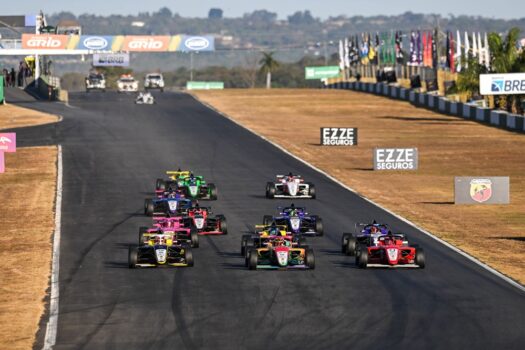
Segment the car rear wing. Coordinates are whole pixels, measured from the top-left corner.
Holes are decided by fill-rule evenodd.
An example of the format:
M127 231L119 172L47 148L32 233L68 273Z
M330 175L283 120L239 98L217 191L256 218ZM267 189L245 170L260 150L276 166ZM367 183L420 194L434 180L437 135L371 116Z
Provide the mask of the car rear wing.
M265 229L266 228L270 228L273 226L269 225L265 225L257 224L255 226L256 231L258 229L262 229L261 231ZM275 225L275 227L280 228L278 229L286 231L287 227L286 225Z
M186 177L190 175L190 171L166 171L166 174L172 178L174 180L181 177Z
M276 176L277 179L281 179L288 176L289 175L276 175ZM302 176L300 175L291 175L295 178L302 179Z

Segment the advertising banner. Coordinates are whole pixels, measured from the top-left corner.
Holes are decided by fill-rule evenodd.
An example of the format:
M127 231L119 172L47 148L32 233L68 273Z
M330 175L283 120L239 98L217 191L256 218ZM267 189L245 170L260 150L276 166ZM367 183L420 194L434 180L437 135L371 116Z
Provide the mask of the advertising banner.
M182 35L181 38L180 46L178 51L215 51L214 42L214 36L196 36Z
M340 75L340 71L339 66L316 66L312 67L305 67L305 79L309 80L314 79L323 79L337 77Z
M510 204L510 184L509 177L455 177L454 189L455 191L455 204Z
M189 90L197 90L197 89L201 90L220 89L224 89L224 83L222 82L206 82L192 81L188 81L186 85L186 89Z
M332 127L321 127L320 130L321 145L326 146L352 146L357 145L358 141L358 128Z
M0 152L16 153L16 133L0 133Z
M525 94L525 73L510 73L506 74L480 74L480 95L498 95L521 94Z
M112 51L113 36L103 36L81 35L78 44L76 45L76 49L82 49L98 51Z
M69 41L69 35L49 35L45 34L41 35L31 34L22 34L22 48L25 49L66 49Z
M122 51L145 52L157 52L168 51L168 49L171 38L170 36L125 36L121 49Z
M374 170L418 170L418 148L374 148Z
M128 67L130 62L130 57L129 53L93 53L93 66L111 66Z
M5 171L5 161L4 152L0 151L0 173L4 173Z

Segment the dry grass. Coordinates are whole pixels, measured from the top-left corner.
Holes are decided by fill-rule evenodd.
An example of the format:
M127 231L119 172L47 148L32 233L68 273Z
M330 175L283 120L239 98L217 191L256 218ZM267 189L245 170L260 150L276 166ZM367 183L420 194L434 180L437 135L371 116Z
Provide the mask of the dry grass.
M51 256L51 237L54 226L54 216L53 211L56 187L56 170L57 148L53 146L41 147L19 148L16 153L5 154L6 172L0 175L0 189L2 204L0 219L2 231L0 238L0 260L2 264L0 271L0 349L28 349L32 348L40 319L44 310L44 300L49 283ZM58 119L53 116L9 105L0 107L0 128L8 128L48 123ZM7 109L9 114L4 114Z
M280 144L290 151L336 177L365 196L414 222L520 282L525 284L525 155L525 136L416 108L407 103L363 93L332 90L231 90L194 92L197 97L224 112L244 125ZM454 205L453 176L511 176L511 205ZM418 147L420 163L418 172L373 172L373 147ZM359 147L318 147L320 126L359 127ZM283 121L288 125L301 125L300 130L283 127Z

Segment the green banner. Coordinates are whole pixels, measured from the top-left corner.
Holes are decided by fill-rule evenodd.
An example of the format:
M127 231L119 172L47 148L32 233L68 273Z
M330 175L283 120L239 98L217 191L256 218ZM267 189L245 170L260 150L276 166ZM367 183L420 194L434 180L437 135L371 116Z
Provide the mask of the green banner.
M0 75L0 104L4 103L4 77Z
M201 90L220 89L224 89L224 82L210 82L192 81L188 81L186 85L186 89L189 90Z
M340 70L338 66L318 66L314 67L305 67L305 79L321 79L338 77L340 74Z

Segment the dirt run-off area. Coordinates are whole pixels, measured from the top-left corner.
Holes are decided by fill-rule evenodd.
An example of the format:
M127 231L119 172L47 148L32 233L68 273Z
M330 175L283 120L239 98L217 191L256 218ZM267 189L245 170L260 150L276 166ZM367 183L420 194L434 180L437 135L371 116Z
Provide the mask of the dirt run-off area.
M409 103L363 93L337 90L277 89L269 90L257 89L193 92L198 99L211 105L243 125L279 144L289 151L338 179L364 196L419 225L521 283L525 284L525 135L499 129L414 107ZM511 205L454 205L454 176L510 176ZM385 148L392 147L404 148L418 147L420 168L416 171L373 171L373 151L375 147ZM358 147L320 146L320 127L358 127Z
M5 173L0 174L0 191L2 204L0 214L2 233L0 237L0 260L2 264L0 271L0 349L32 349L40 319L44 311L44 302L49 283L51 264L52 235L54 227L54 208L57 172L56 172L57 146L47 146L37 147L18 148L16 153L5 153ZM56 122L58 117L11 105L0 105L0 130L5 129Z

